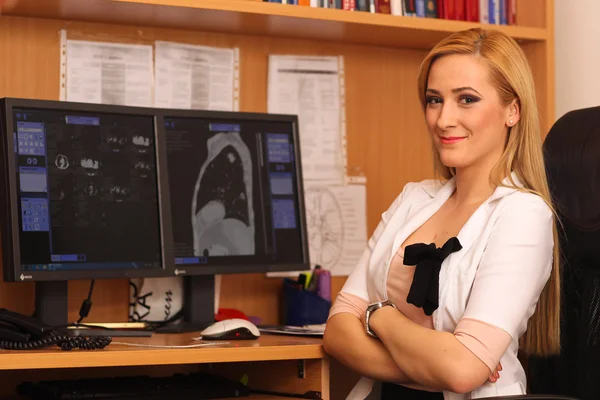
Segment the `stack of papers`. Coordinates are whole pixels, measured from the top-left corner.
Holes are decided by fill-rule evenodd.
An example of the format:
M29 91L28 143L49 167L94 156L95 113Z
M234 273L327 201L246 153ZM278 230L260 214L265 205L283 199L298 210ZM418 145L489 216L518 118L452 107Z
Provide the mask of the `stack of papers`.
M325 324L320 324L318 325L292 326L286 325L269 325L259 326L259 331L266 333L282 334L286 335L307 336L323 336L325 329Z

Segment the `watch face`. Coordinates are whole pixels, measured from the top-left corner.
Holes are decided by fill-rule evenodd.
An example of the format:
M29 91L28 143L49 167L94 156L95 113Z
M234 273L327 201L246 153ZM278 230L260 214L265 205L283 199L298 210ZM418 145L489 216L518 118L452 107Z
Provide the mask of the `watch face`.
M396 308L394 304L388 300L380 302L374 303L373 303L367 307L367 313L371 313L378 309L388 305L393 307Z
M384 305L385 305L386 302L377 302L370 305L369 305L368 309L372 310L380 308Z

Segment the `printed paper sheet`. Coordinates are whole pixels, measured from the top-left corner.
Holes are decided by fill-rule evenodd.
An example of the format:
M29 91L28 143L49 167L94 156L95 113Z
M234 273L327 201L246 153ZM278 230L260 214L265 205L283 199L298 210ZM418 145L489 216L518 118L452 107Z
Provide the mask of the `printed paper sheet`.
M156 52L155 56L156 76L155 107L164 108L196 109L230 111L237 111L239 107L239 86L238 82L239 60L239 53L238 49L221 48L157 41L155 45Z
M366 228L366 191L364 185L330 186L320 186L316 184L305 187L305 196L307 225L309 238L309 252L312 266L319 265L331 272L332 276L347 276L355 267L365 249L367 239Z
M66 63L66 101L152 107L153 89L153 75L152 46L71 40L67 40Z
M344 78L343 57L299 56L271 55L269 59L268 98L268 112L273 113L298 115L304 181L329 181L338 184L344 184L346 159L345 152Z

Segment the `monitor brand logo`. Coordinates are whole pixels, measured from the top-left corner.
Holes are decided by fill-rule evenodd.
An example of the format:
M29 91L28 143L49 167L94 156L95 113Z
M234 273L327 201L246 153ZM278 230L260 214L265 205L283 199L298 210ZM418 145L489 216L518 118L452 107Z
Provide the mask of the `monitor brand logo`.
M21 281L28 280L32 279L32 276L30 275L26 275L22 274L21 273L20 278Z

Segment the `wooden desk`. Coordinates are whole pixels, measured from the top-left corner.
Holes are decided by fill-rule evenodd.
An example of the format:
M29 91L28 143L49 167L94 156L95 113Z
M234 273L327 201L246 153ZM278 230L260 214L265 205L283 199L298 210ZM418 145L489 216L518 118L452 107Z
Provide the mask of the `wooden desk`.
M320 392L322 399L329 400L329 366L320 339L263 334L258 340L230 341L226 344L197 348L169 349L127 346L118 342L155 345L187 345L197 343L191 339L198 334L162 334L147 338L114 338L114 342L104 350L84 351L64 351L54 348L26 351L0 351L0 396L14 395L17 384L29 380L74 379L82 378L138 375L165 376L180 372L206 371L237 380L246 374L249 386L253 389L302 394L311 391ZM251 400L284 399L289 397L262 395L251 395Z

